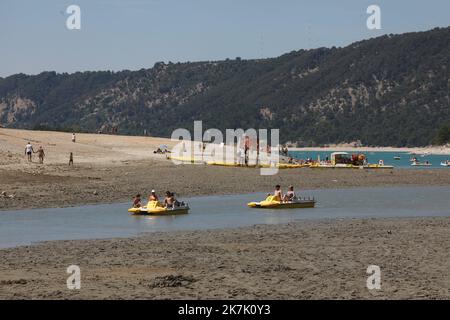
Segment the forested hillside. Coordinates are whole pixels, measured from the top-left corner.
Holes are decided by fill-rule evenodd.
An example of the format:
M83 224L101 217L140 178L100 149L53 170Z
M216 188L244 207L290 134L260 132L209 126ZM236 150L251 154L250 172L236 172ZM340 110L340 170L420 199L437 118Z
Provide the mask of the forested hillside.
M88 72L69 74L46 72L33 76L18 74L0 80L0 124L7 127L95 132L99 130L106 132L115 127L123 134L142 134L146 129L149 135L169 136L176 127L192 128L194 120L203 120L205 128L280 128L281 140L311 146L360 140L365 145L394 146L422 146L438 141L442 143L443 132L450 124L450 76L449 72L450 52L450 27L424 32L385 36L358 42L343 48L323 48L295 51L276 58L260 60L243 60L239 58L224 61L185 63L157 63L153 68L136 71L106 72Z

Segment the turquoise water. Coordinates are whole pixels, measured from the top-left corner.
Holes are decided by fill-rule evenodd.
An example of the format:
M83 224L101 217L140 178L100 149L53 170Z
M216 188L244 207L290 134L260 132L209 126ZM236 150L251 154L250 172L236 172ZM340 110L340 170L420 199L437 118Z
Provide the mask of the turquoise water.
M386 165L391 165L397 168L413 168L417 169L422 168L428 168L426 169L435 168L450 169L450 167L443 167L439 164L446 160L450 160L450 155L428 155L423 157L419 155L412 155L406 152L361 152L367 156L369 163L378 163L379 160L383 160ZM319 155L321 160L325 160L327 156L330 158L331 151L290 151L289 154L291 157L299 159L305 159L310 158L316 161ZM429 161L432 165L428 167L412 167L410 160L412 157L416 157L419 162ZM394 160L394 156L400 156L401 160ZM348 154L359 153L354 151L349 151Z
M126 212L130 204L124 203L85 206L66 208L40 209L13 211L0 211L0 247L11 247L31 244L42 241L57 240L92 239L135 236L145 232L188 230L199 230L219 228L231 228L262 224L277 224L308 219L325 219L383 217L450 216L450 187L398 187L394 188L371 188L320 190L305 190L299 193L304 196L313 196L318 200L316 208L276 210L247 208L246 203L264 199L264 193L227 196L211 196L185 199L192 209L188 215L151 217L147 216L131 216Z

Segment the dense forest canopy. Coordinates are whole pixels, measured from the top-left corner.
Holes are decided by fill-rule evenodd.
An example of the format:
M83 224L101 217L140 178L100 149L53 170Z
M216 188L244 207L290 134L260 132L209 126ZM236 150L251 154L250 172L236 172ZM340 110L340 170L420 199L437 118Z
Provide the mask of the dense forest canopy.
M279 128L282 141L312 146L360 140L364 145L393 146L418 146L448 142L448 131L450 120L450 79L449 72L450 48L450 27L423 32L384 36L354 43L344 48L324 48L294 51L276 58L258 60L228 59L224 61L214 61L187 63L156 63L153 68L134 71L108 72L78 72L73 74L46 72L33 76L18 74L0 79L0 124L4 127L95 132L118 128L121 134L143 134L145 129L149 135L169 136L175 128L192 128L194 120L203 120L204 128Z

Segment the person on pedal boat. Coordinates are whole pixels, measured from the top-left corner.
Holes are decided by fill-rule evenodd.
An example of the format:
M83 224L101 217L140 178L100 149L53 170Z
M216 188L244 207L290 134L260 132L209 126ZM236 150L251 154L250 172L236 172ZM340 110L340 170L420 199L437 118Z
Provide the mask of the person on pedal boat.
M295 200L296 198L295 191L294 193L294 188L292 185L288 187L288 190L284 196L283 201L286 202L291 202Z
M175 201L174 194L169 191L166 191L166 195L165 197L164 204L166 208L174 208L175 204Z
M138 194L133 198L133 208L140 208L142 205L141 200L141 196L142 195Z
M166 195L164 202L165 207L173 209L180 206L180 205L184 205L184 203L180 203L178 200L177 201L173 192L168 191L167 190Z
M151 190L151 193L149 197L149 201L159 201L159 199L157 195L156 196L156 192L155 190Z
M275 201L279 201L281 202L283 198L281 187L280 185L276 185L275 188L274 195L274 199Z

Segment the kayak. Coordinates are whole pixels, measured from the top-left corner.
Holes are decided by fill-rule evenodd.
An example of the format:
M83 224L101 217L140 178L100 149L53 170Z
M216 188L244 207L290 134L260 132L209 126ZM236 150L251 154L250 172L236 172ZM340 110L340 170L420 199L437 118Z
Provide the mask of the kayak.
M395 166L386 165L374 164L370 164L363 167L366 169L393 169L394 167Z
M165 157L169 160L177 161L183 163L202 164L203 164L206 162L202 160L201 157L186 157L169 155L169 156Z
M210 161L206 163L208 164L206 165L215 166L233 167L239 167L256 168L257 166L255 164L249 165L240 164L227 162L218 162Z
M309 164L297 164L279 163L273 166L269 164L257 164L259 165L253 164L246 165L242 164L231 163L221 162L214 162L210 161L212 162L207 162L207 165L215 166L236 167L257 168L270 168L272 167L280 169L287 169L302 168L309 167Z
M280 163L276 166L280 169L285 169L302 168L309 168L310 166L310 164L290 164Z
M450 162L441 162L441 164L439 165L446 167L450 167Z
M150 201L147 206L136 208L131 208L127 210L133 215L177 215L188 214L189 208L188 204L184 204L180 206L172 208L167 208L163 206L157 201Z
M316 202L314 198L312 199L304 199L300 198L293 201L287 202L282 202L275 200L273 196L268 196L265 200L258 202L251 202L247 204L249 207L254 208L278 209L283 209L306 208L313 208Z

